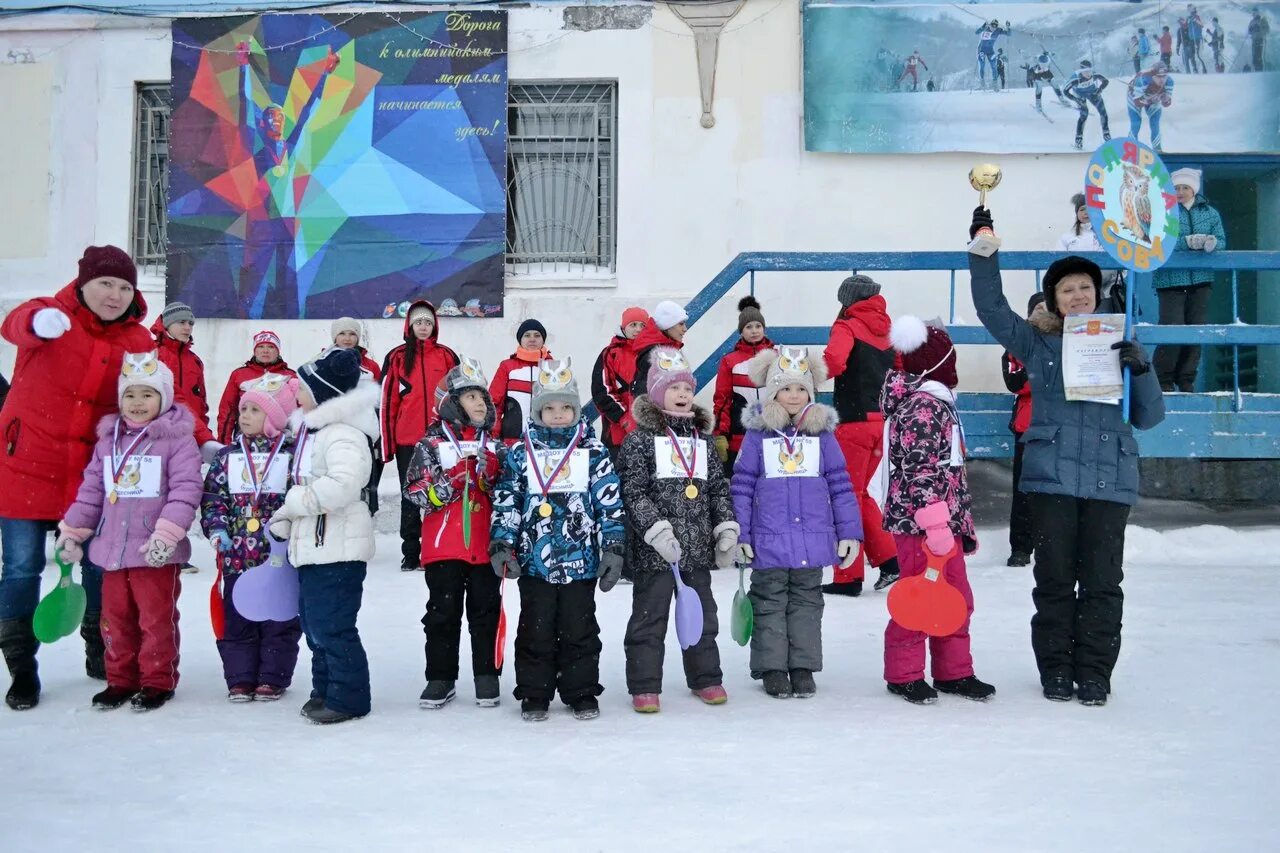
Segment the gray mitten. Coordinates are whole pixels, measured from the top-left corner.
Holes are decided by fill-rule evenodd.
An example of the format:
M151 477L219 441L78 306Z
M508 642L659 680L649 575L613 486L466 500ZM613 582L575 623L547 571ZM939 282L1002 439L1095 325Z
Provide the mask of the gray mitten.
M490 544L490 562L496 575L500 578L505 577L511 579L519 577L521 573L520 567L513 548L508 544L501 542L495 542Z
M621 577L625 561L622 554L612 551L606 551L601 554L599 577L599 589L603 592L607 592L613 588Z
M1217 238L1212 235L1204 235L1200 245L1203 251L1211 253L1217 248Z
M668 563L677 563L681 559L682 553L681 547L675 536L671 523L664 519L653 524L644 534L644 541L648 544Z
M1206 235L1200 234L1189 234L1184 238L1188 247L1193 250L1203 250L1205 243Z

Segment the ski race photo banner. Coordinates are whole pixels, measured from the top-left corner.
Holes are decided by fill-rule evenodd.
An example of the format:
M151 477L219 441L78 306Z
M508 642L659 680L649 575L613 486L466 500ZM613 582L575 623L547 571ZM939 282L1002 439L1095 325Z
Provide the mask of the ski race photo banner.
M951 3L833 0L806 0L803 7L805 147L814 152L889 153L961 152L1022 153L1092 151L1108 138L1134 137L1155 149L1181 153L1253 153L1280 151L1280 54L1270 37L1272 23L1280 23L1280 3L1187 2L1051 2Z
M225 318L390 317L411 299L426 298L470 316L502 316L508 79L506 12L471 12L290 14L175 20L172 27L172 121L170 129L167 298L187 302L199 316Z

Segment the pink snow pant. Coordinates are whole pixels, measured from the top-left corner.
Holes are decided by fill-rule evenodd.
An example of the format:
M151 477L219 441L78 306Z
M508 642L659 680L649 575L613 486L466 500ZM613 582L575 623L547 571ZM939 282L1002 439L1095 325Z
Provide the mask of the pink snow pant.
M957 537L957 552L945 565L944 574L946 580L960 591L966 603L969 614L962 626L952 635L945 637L929 637L923 632L906 630L891 619L885 629L885 681L901 685L924 678L925 642L927 638L932 661L932 677L938 680L955 680L973 675L969 629L973 607L973 596L967 577L962 541ZM894 533L901 579L923 574L927 566L923 537Z

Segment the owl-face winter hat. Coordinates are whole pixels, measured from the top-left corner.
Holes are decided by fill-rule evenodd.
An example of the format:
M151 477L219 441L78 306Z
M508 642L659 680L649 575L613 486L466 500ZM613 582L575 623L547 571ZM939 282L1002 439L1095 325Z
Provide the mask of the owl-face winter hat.
M901 356L903 368L906 372L939 382L952 390L958 385L957 360L955 348L947 332L939 326L928 325L917 316L905 315L894 320L890 332L890 341L894 348Z
M462 394L469 390L479 391L485 399L488 411L482 428L487 429L493 425L496 412L488 391L488 381L478 360L459 353L459 363L447 372L438 385L435 394L437 410L442 418L453 423L466 423L469 419L462 408L460 399Z
M359 353L350 349L330 348L315 360L302 365L298 372L298 377L310 393L314 402L318 405L348 393L355 389L363 375L361 369Z
M688 316L686 311L674 301L667 300L658 303L651 315L655 325L659 330L666 331L687 320Z
M698 383L692 372L688 361L681 350L669 347L655 347L650 354L650 367L646 382L646 388L649 399L655 405L662 409L666 393L670 386L679 382L687 382L696 393Z
M1089 275L1093 282L1095 291L1095 301L1100 303L1102 296L1102 273L1097 264L1080 256L1070 255L1054 261L1047 269L1042 280L1047 308L1054 313L1062 316L1056 305L1055 289L1058 283L1069 274L1082 273Z
M298 379L278 374L267 373L241 384L242 393L239 405L241 410L248 404L254 404L265 413L264 434L271 439L279 436L284 429L292 412L298 407L297 398L299 383Z
M542 416L542 410L548 404L554 402L566 402L573 408L575 421L581 416L581 404L578 387L571 363L571 357L560 360L545 360L540 362L532 385L531 418L536 425L545 426Z
M1202 171L1191 168L1182 168L1173 172L1171 176L1171 180L1174 186L1184 185L1190 187L1197 196L1201 191Z
M761 305L754 297L749 295L741 299L737 305L739 313L738 322L738 330L741 334L746 325L752 322L758 322L763 326L767 326L761 310Z
M776 349L763 350L751 359L747 366L748 374L760 389L761 402L766 406L774 402L778 392L790 384L797 384L806 388L811 402L816 402L816 387L827 379L825 365L821 358L813 358L806 347L781 346Z
M161 398L160 412L164 413L172 406L174 398L174 378L170 369L159 360L157 351L146 353L125 353L117 386L117 406L123 406L124 392L131 387L144 387L155 391Z

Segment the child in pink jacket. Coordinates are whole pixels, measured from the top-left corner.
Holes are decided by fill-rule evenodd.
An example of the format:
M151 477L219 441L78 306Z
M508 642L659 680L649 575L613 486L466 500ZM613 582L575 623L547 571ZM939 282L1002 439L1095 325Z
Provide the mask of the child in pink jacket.
M178 617L179 571L192 552L185 533L196 517L202 493L201 454L193 436L193 418L187 406L175 404L172 372L153 353L125 354L118 385L119 413L106 416L97 427L98 440L76 498L60 524L56 551L72 564L82 559L82 545L87 539L90 561L104 570L101 629L106 648L107 688L93 697L94 708L114 709L131 700L133 709L143 711L159 708L172 697L178 681Z

